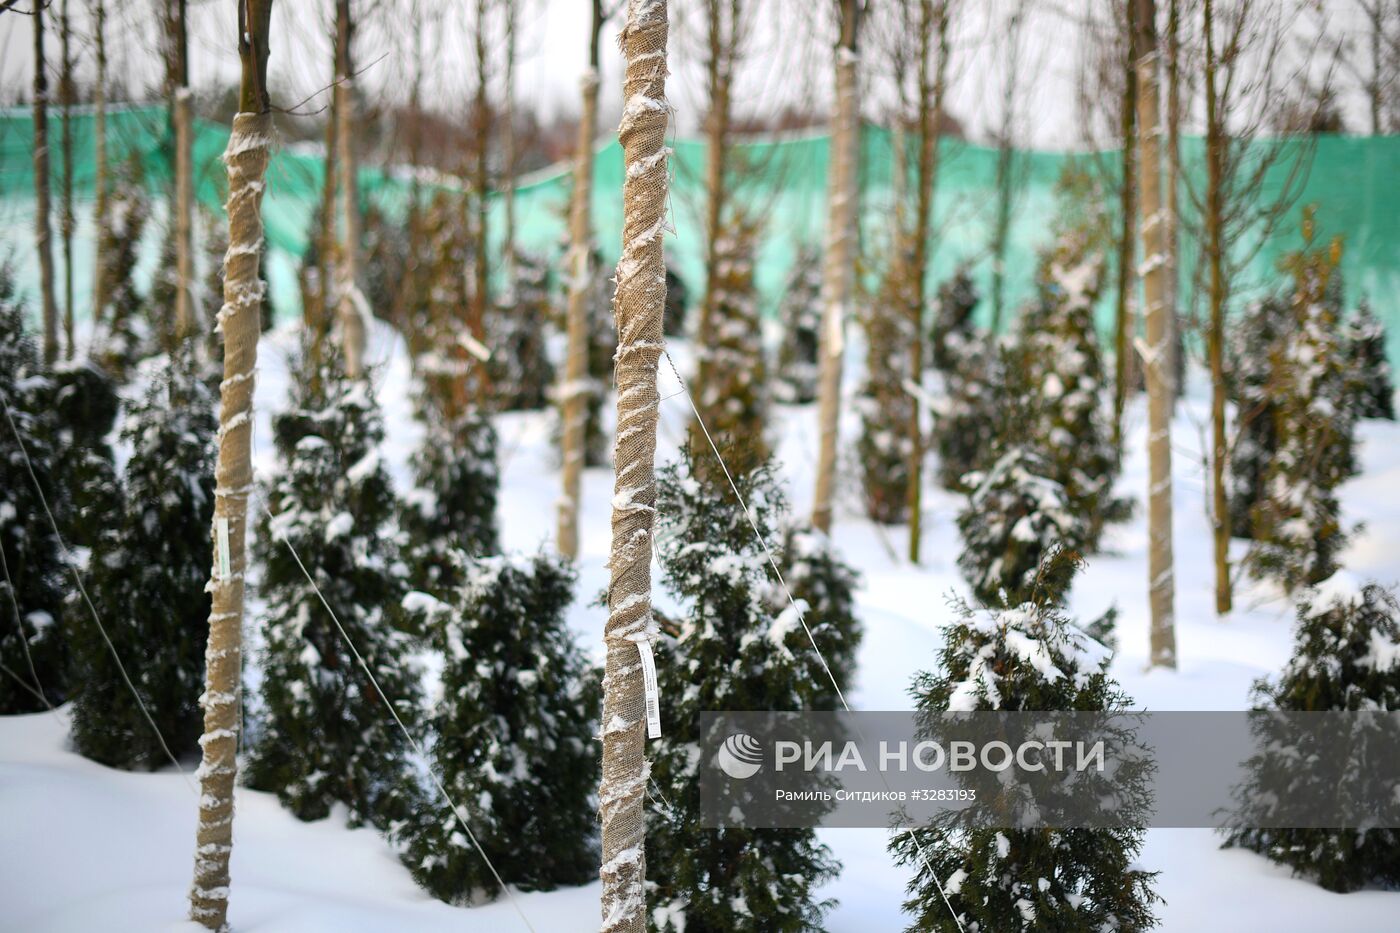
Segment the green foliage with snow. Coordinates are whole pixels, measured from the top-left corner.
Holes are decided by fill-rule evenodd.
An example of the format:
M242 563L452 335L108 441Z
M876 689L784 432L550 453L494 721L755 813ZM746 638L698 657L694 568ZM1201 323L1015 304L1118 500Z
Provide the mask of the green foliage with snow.
M70 580L58 538L47 520L39 493L52 504L60 500L48 403L53 387L43 369L36 340L24 329L25 310L14 295L9 270L0 265L0 396L8 416L0 425L0 569L0 661L6 669L0 677L0 714L32 712L63 702L67 693L67 645L60 622L63 594Z
M1268 391L1272 400L1275 444L1264 472L1259 499L1251 506L1250 523L1256 543L1249 560L1252 575L1276 579L1286 591L1320 582L1333 574L1349 534L1342 528L1337 488L1356 471L1354 431L1356 400L1340 323L1340 281L1335 276L1341 256L1340 240L1315 248L1310 246L1288 257L1284 265L1294 276L1294 288L1289 300L1292 316L1289 336L1271 346ZM1305 218L1305 237L1311 230Z
M982 344L992 338L976 329L973 317L981 296L971 276L969 267L962 267L939 286L936 298L930 342L932 350L930 363L947 376L960 370L965 360Z
M104 523L87 570L91 597L158 731L176 756L195 753L204 722L198 699L204 683L204 655L210 603L206 588L213 562L211 527L213 512L217 421L213 393L202 380L192 344L188 343L161 372L150 366L151 384L126 414L121 435L132 451L123 473L124 507ZM71 633L75 683L83 685L73 706L72 738L81 754L108 765L131 769L155 769L168 763L161 742L125 684L110 650L81 605L75 607Z
M1063 599L1064 591L1041 593L1047 581L1041 571L1042 565L1059 547L1075 553L1083 548L1089 533L1085 521L1076 511L1063 485L1048 476L1047 464L1027 447L1011 446L987 471L968 474L966 481L972 489L956 521L965 544L957 562L978 600L989 606L1017 606L1037 595L1054 603Z
M821 253L814 248L806 247L799 252L788 278L780 309L782 334L779 346L773 394L777 401L789 404L806 404L816 400L819 374L819 349L822 312L821 298L822 282Z
M522 254L515 261L515 278L510 291L499 296L486 325L491 349L491 383L496 410L537 410L545 407L555 380L555 372L546 347L551 312L549 270L544 261Z
M1086 524L1085 549L1096 550L1105 525L1126 519L1131 504L1113 497L1113 487L1121 468L1120 452L1114 445L1110 412L1106 397L1107 376L1094 329L1092 313L1103 279L1103 258L1090 250L1082 236L1073 233L1062 235L1042 257L1037 276L1037 296L1022 315L1016 346L1006 368L1002 406L1011 406L1019 400L1021 417L1004 419L1003 437L1022 438L1042 457L1049 477L1064 486L1074 513Z
M1395 389L1391 368L1386 353L1386 335L1384 326L1371 310L1367 302L1362 302L1346 323L1344 337L1357 400L1356 417L1396 421L1394 401Z
M565 613L572 599L574 573L567 563L554 557L491 557L471 560L462 555L459 584L446 602L421 593L409 593L404 608L422 617L421 625L444 660L441 681L442 698L433 719L432 767L450 795L464 806L467 822L506 883L529 891L582 883L596 876L599 853L594 803L600 751L595 737L601 696L598 681L568 629ZM499 889L481 857L446 804L423 808L408 825L405 860L417 879L438 898L455 904L498 895Z
M324 818L335 801L347 805L352 821L386 828L405 818L415 805L416 789L408 759L408 747L370 679L371 672L403 722L413 729L421 704L420 675L408 658L413 642L399 630L400 603L408 588L402 536L397 526L398 504L379 450L383 437L382 419L366 382L346 380L334 359L295 378L290 410L273 419L279 469L268 493L269 516L259 521L254 541L263 572L261 594L266 600L261 689L261 719L245 776L250 787L273 792L300 819ZM363 658L362 666L343 638L340 626Z
M1330 592L1309 591L1299 603L1293 655L1277 680L1260 679L1253 688L1257 709L1300 712L1337 711L1400 712L1400 606L1393 593L1373 583L1356 590L1329 583ZM1281 786L1297 791L1297 782L1306 779L1295 765L1298 754L1307 755L1307 735L1279 734L1285 726L1267 718L1254 722L1260 752L1247 761L1248 779L1236 792L1235 825L1227 831L1225 845L1253 850L1332 891L1347 892L1371 885L1400 886L1400 832L1383 826L1369 829L1258 829ZM1393 793L1394 774L1383 762L1348 766L1340 786L1330 784L1314 792L1341 799L1382 800Z
M911 459L914 443L910 428L917 402L908 387L917 381L910 370L910 346L919 334L912 314L913 286L909 257L899 257L891 262L877 297L862 311L861 320L866 336L866 379L854 404L861 418L861 433L857 442L866 512L874 522L897 525L908 519L908 493Z
M767 382L754 271L757 231L747 224L735 222L725 230L716 246L718 262L710 288L714 309L711 334L707 345L697 345L698 370L694 402L712 439L724 454L731 470L739 473L766 459L768 452L765 436L768 409ZM712 460L704 459L699 475L715 482L717 490L725 484L717 469L711 469ZM691 437L697 447L708 447L698 426L692 426Z
M663 736L651 747L656 803L648 818L647 858L651 929L665 933L728 933L737 929L804 933L818 930L829 905L815 893L839 868L812 830L700 829L698 717L701 710L795 710L815 707L830 687L793 610L775 608L766 559L742 510L732 498L713 495L695 479L689 464L667 466L659 476L658 532L664 581L686 608L676 636L663 639L657 646ZM768 466L764 463L736 478L761 533L768 536L784 502Z
M785 528L779 562L783 579L794 600L801 605L806 626L829 667L831 678L823 675L813 688L808 708L837 710L842 708L840 695L849 691L855 674L857 655L863 636L863 626L856 614L855 593L860 585L859 573L842 559L828 535L805 524L788 524ZM787 608L786 595L776 585L772 590L772 599L778 613Z
M914 868L904 909L912 916L910 931L986 931L1146 930L1154 925L1153 876L1133 864L1142 843L1143 829L997 829L969 820L965 811L951 811L922 828L898 835L890 845L898 864ZM946 630L937 670L917 674L911 689L918 711L932 715L953 711L1115 711L1125 709L1130 700L1108 674L1109 654L1048 599L989 611L956 604L957 619ZM1116 773L1112 789L1120 801L1120 811L1146 814L1151 800L1145 769ZM999 812L1015 804L1013 786L1002 791L1006 799L985 802L980 792L977 806ZM1069 564L1045 573L1072 573L1076 565Z

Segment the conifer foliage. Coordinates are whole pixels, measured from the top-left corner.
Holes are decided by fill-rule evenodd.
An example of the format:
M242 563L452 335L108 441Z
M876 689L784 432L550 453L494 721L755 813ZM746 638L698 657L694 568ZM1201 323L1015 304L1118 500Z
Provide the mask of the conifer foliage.
M1084 235L1072 232L1061 235L1050 250L1040 258L1036 298L1024 312L1012 363L1006 367L1005 398L1034 400L1025 410L1026 420L1007 424L1006 430L1028 439L1045 463L1048 477L1063 485L1075 513L1086 523L1085 549L1096 550L1104 525L1126 518L1129 504L1113 497L1112 490L1120 469L1120 453L1115 446L1109 408L1105 398L1106 375L1093 324L1093 314L1103 277L1103 258L1091 250Z
M843 561L828 535L805 524L790 524L785 528L780 561L782 577L793 598L802 608L804 621L830 669L831 677L822 676L813 687L814 692L810 700L811 709L836 710L842 708L836 687L842 695L849 689L855 673L857 654L863 635L863 626L855 612L855 593L860 585L859 573ZM780 613L789 608L786 595L779 586L773 585L772 592L774 611Z
M1337 569L1337 558L1348 537L1341 524L1337 487L1355 472L1355 395L1340 323L1340 281L1335 276L1341 257L1340 239L1318 249L1311 246L1311 217L1305 215L1304 235L1307 246L1284 261L1293 277L1291 336L1271 347L1269 389L1273 407L1274 448L1264 473L1261 498L1252 506L1251 523L1256 543L1250 564L1253 575L1275 578L1288 591L1325 580Z
M124 507L105 524L88 567L93 601L159 732L175 755L193 753L204 725L198 699L204 679L205 630L210 601L205 589L213 559L210 531L214 502L215 400L202 379L192 343L186 342L162 373L153 371L149 388L126 414L121 435L132 451L123 473ZM162 746L124 682L107 645L81 606L82 617L71 628L76 681L83 685L73 708L72 737L80 753L105 764L131 769L160 767L168 763Z
M914 324L908 310L913 292L909 257L899 257L890 266L877 299L862 314L867 346L866 380L857 403L863 425L857 447L861 467L866 509L872 520L886 525L903 522L908 514L909 466L913 443L909 428L916 403L907 386L916 381L909 371L909 346L914 338Z
M816 400L821 316L821 271L819 251L808 247L799 252L787 282L781 307L782 337L779 347L774 386L775 400L789 404L806 404Z
M0 714L32 712L63 702L66 695L67 647L59 621L67 574L60 544L49 523L33 481L37 478L45 500L57 501L51 432L47 422L51 384L44 375L37 344L24 327L24 307L15 299L8 270L0 266L0 397L7 417L0 419L0 569L0 664Z
M1236 408L1236 436L1230 460L1229 497L1233 537L1253 538L1253 509L1264 497L1264 479L1277 444L1275 400L1272 393L1272 361L1277 347L1294 334L1294 322L1289 303L1282 298L1270 296L1249 306L1232 334L1227 385L1229 396Z
M716 246L718 260L712 289L715 308L711 345L698 348L699 366L697 407L712 437L729 460L730 467L740 471L767 458L765 431L767 411L766 369L763 352L754 271L757 231L744 222L733 222L725 230ZM704 444L703 435L697 428L691 433L698 446Z
M489 557L471 561L462 556L461 583L445 602L420 593L409 594L404 606L418 615L431 643L443 655L442 697L432 721L435 737L431 762L448 793L466 807L465 818L506 883L528 890L583 883L595 875L598 855L593 793L597 783L599 751L595 742L600 695L596 678L568 630L565 614L572 597L574 574L566 563L553 557ZM466 903L479 895L494 897L499 891L485 864L448 807L426 807L415 820L404 860L423 885L445 902Z
M522 255L516 259L516 276L512 290L495 308L488 325L492 346L492 385L498 410L535 410L545 407L554 379L554 369L546 351L547 330L551 311L548 268L540 259Z
M1279 793L1318 793L1328 799L1385 800L1393 797L1393 772L1377 761L1347 763L1339 784L1311 788L1297 785L1309 769L1300 773L1295 761L1308 754L1309 734L1292 733L1276 720L1265 718L1253 722L1259 753L1249 760L1247 781L1236 793L1235 826L1227 831L1225 845L1251 849L1332 891L1347 892L1369 885L1400 886L1400 832L1388 828L1352 829L1255 829L1270 822L1267 812ZM1257 708L1293 712L1349 711L1400 712L1400 606L1393 593L1373 583L1356 590L1333 586L1331 593L1309 592L1298 607L1294 652L1277 681L1262 679L1253 686ZM1367 743L1358 740L1354 747L1364 749Z
M818 930L829 904L816 898L815 891L838 870L835 861L811 830L700 829L699 769L705 765L693 754L701 710L798 710L817 703L825 678L793 610L775 610L770 590L766 555L759 549L743 510L730 498L716 496L694 479L690 462L661 470L657 511L664 581L688 607L676 637L661 642L658 659L663 737L654 745L652 772L661 800L649 819L647 856L652 928L663 933L718 933L755 928L793 933ZM768 535L784 503L768 466L760 465L736 479L762 534Z
M271 516L261 522L256 546L264 570L262 592L267 601L261 694L263 720L247 773L249 786L274 792L298 818L324 818L336 800L348 806L352 820L385 828L408 815L415 790L406 758L407 744L371 682L370 673L397 706L396 713L411 728L420 705L419 677L405 657L411 641L397 629L400 603L407 590L394 492L378 451L383 435L382 420L366 382L346 380L333 360L296 379L290 410L273 420L280 469L267 497ZM344 640L339 625L365 661L362 668Z
M898 835L891 846L899 863L915 868L904 910L913 917L909 930L934 931L985 930L1145 930L1153 926L1153 875L1133 866L1144 835L1142 829L1000 829L961 825L956 811L912 832ZM956 604L957 620L947 628L937 670L917 674L911 690L920 713L983 711L1112 711L1124 709L1130 701L1107 672L1109 654L1048 599L991 610L976 610ZM1120 812L1146 815L1151 796L1144 771L1123 768L1115 775L1112 790L1121 803ZM1073 557L1061 550L1043 569L1043 577L1062 578L1074 573ZM1063 582L1045 591L1063 590Z
M1060 546L1075 552L1083 548L1088 530L1083 520L1076 514L1064 486L1045 475L1050 471L1037 455L1023 446L1012 446L987 471L965 477L972 489L957 521L965 546L958 563L978 599L988 606L1017 606L1029 599L1039 582L1041 563Z
M1357 418L1396 420L1394 401L1395 389L1391 369L1386 352L1386 331L1367 303L1362 302L1347 322L1345 336L1346 346L1357 394Z

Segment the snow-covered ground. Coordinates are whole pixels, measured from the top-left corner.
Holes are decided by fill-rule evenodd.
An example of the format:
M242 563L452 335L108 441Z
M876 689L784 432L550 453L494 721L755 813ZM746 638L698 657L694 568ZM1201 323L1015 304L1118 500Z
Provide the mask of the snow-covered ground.
M64 711L0 719L0 931L162 931L199 929L183 922L196 815L195 794L186 777L173 773L130 775L93 764L66 749ZM1210 539L1204 515L1205 477L1201 452L1207 417L1204 386L1194 382L1173 426L1179 671L1146 671L1146 529L1142 517L1115 530L1073 590L1072 608L1086 617L1116 603L1120 612L1114 673L1143 709L1243 709L1253 679L1273 673L1290 653L1292 612L1279 592L1247 583L1240 586L1237 611L1225 622L1214 617ZM347 830L342 814L311 825L296 821L268 795L239 789L230 919L241 931L524 931L517 906L538 933L597 929L597 884L471 908L450 908L420 892L383 841L370 830ZM852 706L859 709L907 709L906 686L915 671L933 665L941 626L949 619L943 595L963 587L955 563L960 546L953 520L961 499L934 488L926 492L925 562L918 568L895 556L906 549L904 528L876 529L859 514L855 464L847 462L836 537L841 552L865 574L860 606L867 629ZM1216 835L1206 830L1149 831L1140 864L1159 873L1161 930L1172 931L1387 931L1400 929L1400 893L1371 891L1334 895L1250 853L1219 850ZM1348 574L1393 584L1400 572L1400 425L1367 421L1361 428L1364 473L1343 490L1346 518L1365 525L1344 556ZM549 414L501 416L501 528L507 548L528 551L550 546L559 484ZM903 930L900 907L908 874L891 863L882 830L831 830L821 833L845 867L824 894L840 900L827 925L835 933ZM590 604L605 584L611 473L588 470L584 483L579 591L570 621L585 644L599 654L604 613ZM408 366L401 342L380 327L371 350L389 434L384 453L398 482L406 484L407 458L418 438L407 392ZM809 407L774 410L774 440L795 510L809 509L816 446L815 411ZM283 330L262 341L255 464L263 475L275 463L267 417L285 398L293 339ZM1127 414L1128 455L1120 492L1140 497L1146 486L1145 413L1139 401ZM662 458L673 456L690 414L690 406L663 360ZM858 426L852 416L842 427L853 439Z

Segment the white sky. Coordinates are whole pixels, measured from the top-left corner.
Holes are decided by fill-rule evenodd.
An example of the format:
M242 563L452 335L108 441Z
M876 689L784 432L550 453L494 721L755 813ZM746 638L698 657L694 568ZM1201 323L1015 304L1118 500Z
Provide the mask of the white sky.
M367 94L406 99L414 71L415 39L408 28L421 10L425 93L439 110L466 112L474 81L474 1L462 0L354 0L361 25L356 44L361 86ZM752 12L736 94L741 112L775 113L786 105L824 112L830 92L830 50L834 28L834 0L748 0ZM1076 84L1084 32L1080 19L1106 19L1110 0L1030 0L1019 64L1025 91L1017 106L1024 117L1018 132L1022 144L1039 148L1074 149L1086 143L1076 120ZM591 0L519 0L517 106L536 109L545 116L577 109L577 81L586 61ZM999 121L1000 93L1006 70L1006 23L1015 0L963 0L954 39L950 109L977 139L986 139ZM271 73L280 106L291 106L321 89L329 81L331 0L278 0L275 6ZM160 82L158 0L108 0L110 70L138 92ZM203 91L237 81L235 0L191 0L191 81ZM680 134L695 133L704 109L700 61L703 0L672 0L672 77L668 85ZM27 16L0 14L0 100L11 105L26 93L32 78L32 22ZM887 46L890 23L868 17L863 38L866 79L865 116L878 118L892 103ZM604 28L602 127L612 127L620 110L621 59L615 42L620 16ZM80 79L90 82L93 71L87 0L70 0ZM1360 29L1355 0L1297 0L1298 4L1324 11L1339 35ZM1351 127L1362 129L1364 102L1345 73L1342 102ZM57 14L65 0L51 0L47 54L53 68L58 60ZM487 23L498 54L504 43L499 14ZM884 0L875 6L887 17L895 4ZM312 109L325 101L323 93L306 105Z

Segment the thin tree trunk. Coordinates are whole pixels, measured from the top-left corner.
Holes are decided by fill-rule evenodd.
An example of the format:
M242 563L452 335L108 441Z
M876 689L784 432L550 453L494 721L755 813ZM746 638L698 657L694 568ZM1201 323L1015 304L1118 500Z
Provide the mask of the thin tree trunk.
M188 71L187 0L175 0L173 15L173 82L172 114L175 133L176 253L176 275L175 340L178 344L201 328L199 311L194 307L195 289L193 229L192 108Z
M593 147L596 134L601 32L603 20L602 0L592 0L592 28L590 40L589 67L581 79L582 108L577 139L570 220L569 272L566 317L568 351L561 395L563 431L562 448L563 495L559 506L557 542L560 553L572 558L578 554L578 513L585 454L589 384L588 379L588 298L593 284L591 218Z
M1138 35L1136 66L1140 91L1138 102L1138 149L1142 195L1141 233L1144 245L1143 277L1147 347L1143 352L1148 400L1148 431L1149 483L1148 494L1150 641L1149 663L1154 666L1176 667L1170 426L1171 392L1168 364L1170 360L1171 330L1168 325L1166 215L1162 194L1161 119L1159 104L1159 53L1155 31L1155 0L1135 0Z
M342 229L337 276L337 305L342 334L346 374L353 380L364 375L364 358L367 337L368 315L357 287L359 231L357 172L352 133L354 120L353 67L352 59L353 25L350 0L337 0L336 82L334 94L339 98L336 115L340 184L340 209Z
M487 0L477 0L476 8L477 14L475 44L477 71L477 85L474 106L475 162L473 172L473 184L475 200L475 249L473 266L474 282L468 325L472 337L484 345L486 340L485 321L490 301L489 262L489 148L490 124L488 90L489 64L486 38ZM490 398L489 378L485 366L473 366L476 377L473 381L477 401L482 404Z
M991 334L995 335L1000 331L1005 315L1005 267L1013 200L1015 193L1015 152L1013 135L1015 118L1015 102L1019 87L1020 59L1020 38L1025 9L1024 3L1018 3L1010 21L1006 39L1009 52L1007 59L1007 81L1003 95L995 181L997 196L991 247L992 253Z
M320 291L319 307L304 307L304 324L311 329L313 351L319 354L321 341L325 339L330 327L330 313L335 304L334 279L338 271L336 226L339 161L339 119L340 97L332 92L324 142L326 153L322 191L320 228L318 232L317 279Z
M828 533L831 527L835 482L845 321L853 304L858 197L858 158L860 135L857 71L857 42L860 10L858 0L841 0L840 34L835 54L836 104L832 130L829 178L829 212L823 274L823 324L820 342L819 409L819 448L812 522L816 528Z
M697 325L695 342L698 364L692 394L698 400L706 399L712 371L711 360L718 303L717 284L727 193L727 168L731 119L731 86L735 21L737 17L737 1L731 4L731 17L726 29L724 0L708 0L706 5L708 54L706 83L709 96L709 110L705 125L706 147L705 189L706 207L704 232L706 284Z
M616 476L613 502L603 716L603 768L599 795L602 832L602 933L643 933L647 928L644 800L648 771L644 742L644 687L639 651L652 634L651 573L656 494L654 468L659 400L656 372L664 342L662 325L666 291L663 250L668 178L665 139L669 108L666 99L668 13L666 0L630 0L622 43L626 61L624 108L619 130L625 163L623 236L614 307L618 341L615 363L618 420L614 454Z
M245 531L248 499L253 481L251 462L254 380L263 296L259 267L263 238L260 208L273 128L266 88L271 0L241 0L239 7L239 49L242 66L241 93L227 149L229 244L224 266L224 303L218 315L224 340L224 373L220 391L220 421L214 513L215 569L208 588L212 595L206 662L206 688L201 701L204 709L203 761L198 772L201 787L193 882L190 894L190 918L212 930L226 929L229 889L229 859L231 854L241 686L241 635L244 612Z
M1184 389L1179 378L1184 371L1184 360L1179 358L1185 352L1181 337L1180 284L1180 216L1179 212L1181 99L1180 70L1180 0L1169 0L1167 73L1168 77L1167 100L1167 130L1168 152L1166 160L1166 197L1165 201L1167 249L1166 301L1169 349L1166 368L1170 382L1172 403L1176 401Z
M1212 504L1213 536L1216 578L1216 610L1218 615L1226 615L1233 609L1229 559L1230 523L1229 506L1225 485L1227 447L1225 414L1226 406L1223 352L1225 289L1223 262L1223 134L1216 91L1216 57L1213 34L1213 0L1204 0L1205 70L1207 121L1207 181L1206 228L1210 283L1209 288L1209 324L1207 342L1212 388L1211 422L1212 428Z
M62 0L60 16L62 69L60 84L60 101L62 109L62 136L63 170L62 204L60 225L64 263L64 303L63 320L65 357L71 360L74 356L74 286L73 241L76 224L74 206L73 167L74 163L71 118L71 111L74 100L73 62L70 50L71 34L69 10L69 0Z
M502 123L502 145L503 179L502 192L504 203L503 255L506 286L513 294L515 282L515 195L514 188L516 153L516 142L514 122L514 78L516 51L516 34L517 0L504 0L505 6L506 57L504 76L504 117Z
M1135 196L1138 183L1134 154L1138 92L1136 71L1137 49L1136 0L1129 0L1126 6L1127 28L1126 36L1127 46L1124 92L1121 117L1122 181L1120 192L1120 221L1115 318L1115 382L1113 420L1114 447L1121 450L1123 412L1134 375L1132 360L1132 306L1131 295L1134 285L1133 269L1136 253L1136 211Z
M108 279L106 268L106 254L109 222L108 167L106 140L106 76L107 68L105 34L105 0L95 0L92 13L95 44L96 74L94 89L95 203L95 240L92 307L91 311L92 327L95 334L107 305Z
M35 3L32 11L34 46L34 72L33 95L34 142L33 161L36 191L36 247L39 261L43 332L43 353L45 362L52 365L58 358L58 320L55 296L50 214L50 171L48 141L48 86L44 45L44 27L45 3Z
M941 126L949 49L949 17L948 0L939 0L935 14L933 0L921 0L918 128L920 145L918 176L919 185L914 233L913 286L910 378L917 386L922 384L926 331L924 317L932 217L938 167L938 139ZM910 424L911 447L907 493L909 517L909 560L918 565L921 555L922 470L925 452L922 425L923 404L916 397L911 407ZM929 64L935 30L938 43L938 63L930 84Z

